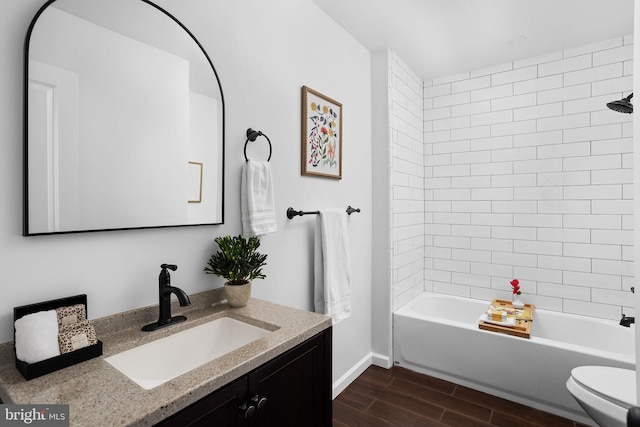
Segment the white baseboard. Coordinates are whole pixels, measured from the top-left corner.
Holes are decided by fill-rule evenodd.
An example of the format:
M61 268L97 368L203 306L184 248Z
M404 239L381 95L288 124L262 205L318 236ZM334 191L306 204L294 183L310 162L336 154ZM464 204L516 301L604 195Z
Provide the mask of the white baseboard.
M336 381L332 384L332 399L334 399L356 379L360 375L372 364L372 360L373 356L372 353L369 353L359 361L350 369Z
M380 367L387 369L390 369L393 365L390 358L388 356L376 353L371 353L371 357L372 359L371 364Z

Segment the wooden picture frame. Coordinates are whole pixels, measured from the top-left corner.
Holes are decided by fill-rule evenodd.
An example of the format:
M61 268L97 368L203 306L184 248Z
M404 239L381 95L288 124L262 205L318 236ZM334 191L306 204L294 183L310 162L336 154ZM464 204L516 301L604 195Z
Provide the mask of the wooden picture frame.
M301 174L336 179L342 179L342 104L310 88L302 86L302 145Z
M202 183L203 163L199 162L193 162L189 161L188 164L187 176L188 196L188 203L202 203Z

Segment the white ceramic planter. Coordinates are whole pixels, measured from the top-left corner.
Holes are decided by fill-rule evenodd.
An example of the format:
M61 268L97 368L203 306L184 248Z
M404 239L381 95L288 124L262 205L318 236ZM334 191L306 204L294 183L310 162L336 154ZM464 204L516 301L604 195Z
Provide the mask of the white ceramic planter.
M228 302L231 307L242 307L246 305L251 295L251 281L243 285L229 285L228 282L224 284L225 295Z

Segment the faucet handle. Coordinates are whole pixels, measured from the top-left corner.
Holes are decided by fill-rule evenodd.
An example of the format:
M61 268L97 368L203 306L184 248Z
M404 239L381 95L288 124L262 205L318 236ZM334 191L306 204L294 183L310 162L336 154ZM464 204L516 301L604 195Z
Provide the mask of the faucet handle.
M161 264L160 268L161 267L163 269L169 269L173 271L176 271L178 267L178 266L174 264Z

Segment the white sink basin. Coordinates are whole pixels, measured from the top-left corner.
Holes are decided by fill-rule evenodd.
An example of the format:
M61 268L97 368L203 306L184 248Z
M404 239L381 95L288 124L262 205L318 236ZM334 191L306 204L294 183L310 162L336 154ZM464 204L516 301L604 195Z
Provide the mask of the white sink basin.
M252 342L268 335L270 331L227 317L223 317L201 325L182 331L104 359L107 362L145 389L151 389L204 364Z

